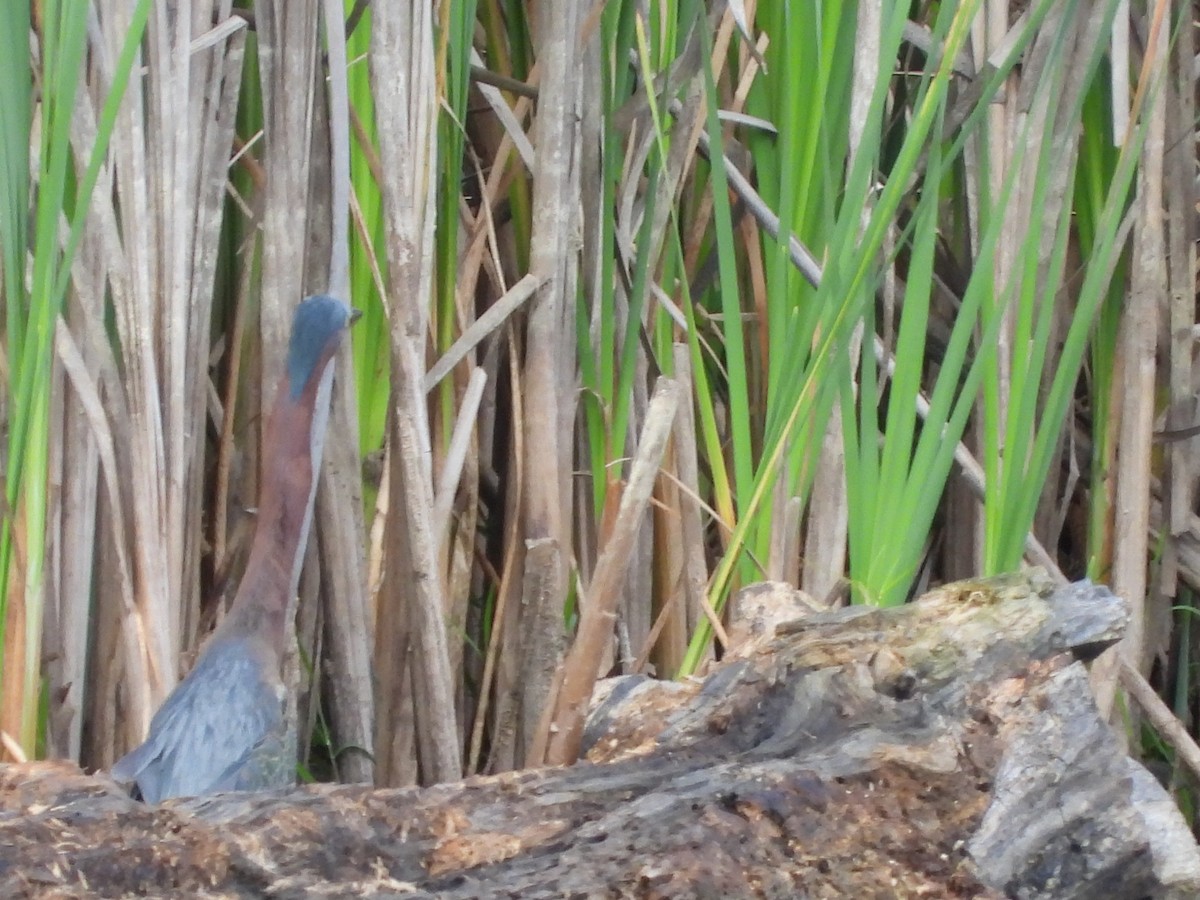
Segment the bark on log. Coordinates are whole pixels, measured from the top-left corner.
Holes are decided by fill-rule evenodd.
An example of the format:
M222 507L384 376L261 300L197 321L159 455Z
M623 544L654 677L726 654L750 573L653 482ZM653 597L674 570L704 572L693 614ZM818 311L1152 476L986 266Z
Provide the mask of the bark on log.
M1085 584L1054 590L1041 578L1026 575L947 586L902 609L812 613L749 638L705 679L676 685L622 680L592 714L590 759L571 768L528 771L415 790L381 790L327 785L263 794L234 794L149 807L130 801L110 782L53 762L0 768L0 896L116 896L138 893L223 897L275 896L538 897L974 897L1123 898L1200 896L1200 852L1169 796L1142 767L1126 757L1096 713L1081 662L1121 637L1125 606L1103 588ZM756 596L762 609L793 598L776 594Z

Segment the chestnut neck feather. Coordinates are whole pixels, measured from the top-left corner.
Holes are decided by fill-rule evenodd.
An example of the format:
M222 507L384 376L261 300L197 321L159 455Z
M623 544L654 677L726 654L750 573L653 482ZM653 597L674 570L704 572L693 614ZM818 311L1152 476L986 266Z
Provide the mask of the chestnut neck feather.
M279 384L276 403L268 419L263 438L262 471L256 529L246 568L230 611L218 634L259 637L277 653L282 651L285 632L285 619L299 570L299 556L304 554L319 462L313 455L313 421L323 424L325 411L317 409L318 404L328 404L327 390L322 393L321 384L332 355L332 349L321 357L301 392L292 391L286 373Z

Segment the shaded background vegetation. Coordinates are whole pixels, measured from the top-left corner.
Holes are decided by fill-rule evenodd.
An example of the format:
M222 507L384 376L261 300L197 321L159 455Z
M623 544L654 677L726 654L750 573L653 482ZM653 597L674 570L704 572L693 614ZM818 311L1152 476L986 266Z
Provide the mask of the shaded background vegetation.
M0 193L5 297L1 725L7 755L56 755L104 768L139 738L233 593L254 521L261 414L278 378L292 307L307 292L344 294L365 313L342 362L290 668L304 772L394 785L575 758L583 709L596 678L612 672L688 675L721 651L726 603L740 586L765 578L791 582L820 602L900 603L931 584L1037 564L1062 577L1104 579L1132 603L1133 623L1124 645L1094 666L1099 702L1166 768L1184 803L1195 708L1192 613L1200 574L1200 521L1195 514L1195 15L1192 3L1047 0L910 3L445 0L431 3L45 0L0 11Z

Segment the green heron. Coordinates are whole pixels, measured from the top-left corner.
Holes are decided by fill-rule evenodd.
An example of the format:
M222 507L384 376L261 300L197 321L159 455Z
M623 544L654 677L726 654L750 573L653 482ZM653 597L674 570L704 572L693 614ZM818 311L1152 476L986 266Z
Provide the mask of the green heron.
M228 615L209 639L192 671L180 682L153 717L147 739L113 766L113 778L124 783L135 782L142 799L153 804L168 798L284 786L294 781L294 749L286 746L284 720L285 692L280 666L289 631L285 618L290 599L296 593L308 536L329 410L335 354L347 328L359 315L339 299L318 295L304 299L295 311L286 369L263 438L263 470L255 535L243 577Z

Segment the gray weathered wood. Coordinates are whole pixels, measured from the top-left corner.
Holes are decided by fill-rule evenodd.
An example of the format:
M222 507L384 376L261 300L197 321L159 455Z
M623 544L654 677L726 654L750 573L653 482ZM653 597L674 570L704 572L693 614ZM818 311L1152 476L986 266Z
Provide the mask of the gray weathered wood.
M949 585L902 609L817 611L768 629L736 628L744 640L705 678L677 684L623 682L592 712L590 760L572 767L512 773L423 789L369 791L360 786L317 786L279 793L228 795L148 809L128 800L103 781L48 764L0 768L0 893L8 898L87 887L95 897L167 889L196 896L329 895L435 897L1005 897L1091 898L1194 897L1200 889L1200 852L1169 797L1145 770L1124 756L1093 704L1082 662L1121 636L1126 606L1102 587L1084 584L1056 590L1043 577L1010 577Z

